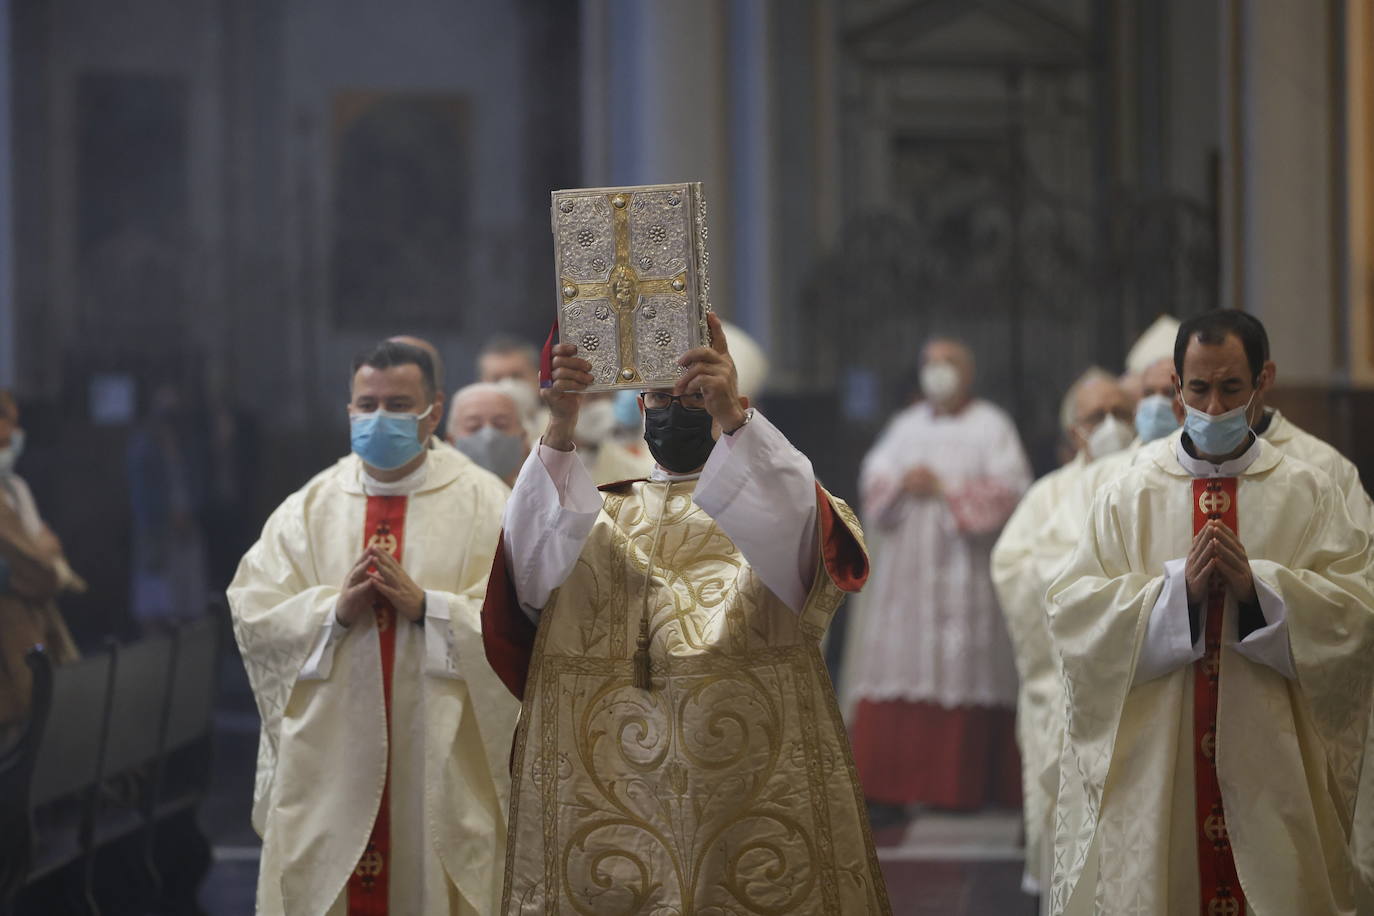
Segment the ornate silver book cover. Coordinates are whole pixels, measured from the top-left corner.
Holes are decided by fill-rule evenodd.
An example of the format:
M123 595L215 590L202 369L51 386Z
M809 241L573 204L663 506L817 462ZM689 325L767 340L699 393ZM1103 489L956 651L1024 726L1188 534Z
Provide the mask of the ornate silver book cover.
M589 391L672 386L682 370L676 363L683 353L708 341L706 314L710 311L705 203L700 182L632 187L561 190L552 192L552 219L558 288L560 342L577 344L578 355L592 362L595 381Z

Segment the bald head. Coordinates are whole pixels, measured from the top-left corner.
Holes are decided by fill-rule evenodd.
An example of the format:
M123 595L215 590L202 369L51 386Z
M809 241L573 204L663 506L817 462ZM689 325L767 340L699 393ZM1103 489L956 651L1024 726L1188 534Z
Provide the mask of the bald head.
M445 391L443 361L436 347L426 339L410 335L398 335L387 339L391 342L400 343L416 347L426 352L432 360L437 391Z
M473 434L485 426L490 426L505 434L526 437L520 407L513 395L503 385L479 382L464 387L454 394L450 410L447 432L450 440Z

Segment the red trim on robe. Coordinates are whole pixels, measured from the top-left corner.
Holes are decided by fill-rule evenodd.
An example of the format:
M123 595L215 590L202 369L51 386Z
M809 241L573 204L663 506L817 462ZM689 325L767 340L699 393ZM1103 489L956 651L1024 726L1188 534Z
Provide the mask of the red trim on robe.
M396 630L400 618L392 605L377 593L372 608L378 630L388 755L383 791L368 843L347 884L347 916L387 916L389 909L389 873L391 869L390 822L390 746ZM407 502L406 496L368 496L364 534L364 548L376 545L386 548L399 563L402 559Z
M1198 860L1201 916L1239 916L1246 912L1246 901L1239 879L1226 825L1224 806L1215 760L1222 627L1226 590L1219 577L1214 579L1208 594L1204 657L1194 663L1194 719L1193 740ZM1192 480L1194 536L1211 520L1218 519L1234 532L1238 530L1237 481L1234 477Z
M853 534L839 517L835 509L818 482L816 486L821 550L827 573L841 590L848 593L855 593L861 590L869 575L869 562L867 554Z
M552 386L552 347L558 342L559 324L556 318L540 354L540 388L546 388Z
M496 546L494 561L481 613L482 636L487 660L494 671L514 697L522 700L535 640L536 628L519 604L514 581L507 562L503 530Z
M1015 710L980 706L943 707L932 702L863 699L856 706L851 733L851 747L866 799L874 802L899 805L922 803L944 810L973 811L991 806L1014 808L1021 805L1021 766L1015 736Z

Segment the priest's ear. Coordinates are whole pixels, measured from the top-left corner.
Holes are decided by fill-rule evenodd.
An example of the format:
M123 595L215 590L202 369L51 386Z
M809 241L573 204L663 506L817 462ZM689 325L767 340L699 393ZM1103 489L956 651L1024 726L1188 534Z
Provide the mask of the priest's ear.
M1256 390L1261 398L1271 390L1275 382L1276 376L1276 363L1272 360L1266 360L1256 381Z
M745 395L740 395L739 400L742 410L748 410L751 406L749 397Z

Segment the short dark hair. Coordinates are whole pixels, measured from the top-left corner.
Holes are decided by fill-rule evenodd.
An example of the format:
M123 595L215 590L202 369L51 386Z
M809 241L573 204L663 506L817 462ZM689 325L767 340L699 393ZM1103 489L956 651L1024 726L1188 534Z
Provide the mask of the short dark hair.
M484 342L478 354L479 359L484 356L491 355L503 355L518 353L526 358L536 367L539 363L539 348L527 341L508 334L496 334Z
M1191 341L1195 339L1204 344L1215 346L1224 343L1228 336L1236 336L1242 343L1251 372L1252 381L1258 378L1270 356L1269 342L1266 330L1261 322L1251 314L1235 309L1219 309L1188 319L1182 323L1177 333L1174 351L1174 361L1176 372L1182 382L1184 357Z
M382 370L399 366L412 364L420 368L425 394L431 400L436 396L437 388L434 363L429 354L419 347L390 340L384 340L375 345L372 349L359 354L353 360L349 383L363 365Z

